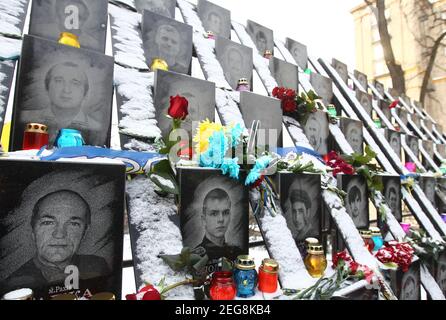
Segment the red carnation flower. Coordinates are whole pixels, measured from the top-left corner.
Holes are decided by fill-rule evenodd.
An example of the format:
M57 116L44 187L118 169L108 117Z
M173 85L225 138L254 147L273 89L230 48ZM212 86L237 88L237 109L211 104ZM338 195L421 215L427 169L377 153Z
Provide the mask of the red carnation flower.
M296 102L295 100L291 100L289 99L284 101L283 100L282 105L283 111L286 113L290 113L295 112L297 107Z
M185 98L181 96L178 95L174 97L170 96L170 106L168 110L168 115L173 118L176 119L185 120L188 114L188 100Z

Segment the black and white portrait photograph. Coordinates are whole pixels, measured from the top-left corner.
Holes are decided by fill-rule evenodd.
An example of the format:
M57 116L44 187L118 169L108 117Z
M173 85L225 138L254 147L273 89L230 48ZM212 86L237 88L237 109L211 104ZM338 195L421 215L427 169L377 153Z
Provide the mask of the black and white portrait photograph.
M333 58L332 61L332 66L337 72L346 85L347 83L348 85L348 77L349 79L348 70L348 66L344 63L338 60Z
M398 108L400 109L397 109L397 112L398 116L403 123L407 126L408 124L408 111L402 108Z
M308 56L307 47L299 42L289 38L286 38L286 42L285 45L287 49L288 49L295 60L297 64L302 70L306 70L308 67Z
M327 154L329 150L328 149L329 127L328 117L326 113L320 110L316 112L310 114L305 124L304 129L305 134L314 150L320 154L323 155Z
M412 121L417 128L421 130L421 119L419 115L414 113L415 114L409 114L409 116Z
M61 32L68 32L77 35L81 48L92 50L105 53L108 12L108 0L34 0L32 6L29 30L29 34L55 41L59 40Z
M390 101L386 100L379 99L378 105L381 110L384 114L385 118L386 117L390 122L392 118L391 111L389 108L389 107L391 103Z
M419 139L415 136L409 135L405 135L406 144L407 144L412 152L417 158L418 160L420 152L419 149Z
M180 200L180 221L184 247L188 247L207 254L210 260L209 264L211 268L215 266L219 258L224 257L234 261L240 254L248 254L248 232L249 224L248 220L249 210L248 205L249 201L248 194L248 189L244 186L243 182L246 175L241 172L239 181L222 175L220 170L204 169L180 168L179 172L181 193Z
M401 193L401 181L399 176L382 176L382 180L384 187L383 194L385 198L386 202L391 210L395 218L400 222L402 221L402 211L401 202L402 198Z
M280 100L249 92L240 92L240 109L244 120L247 127L250 128L253 121L257 120L260 121L260 128L257 135L257 146L269 146L269 150L272 150L276 147L282 147L282 119L283 115Z
M422 142L422 146L423 148L431 159L434 159L434 145L433 141L427 140L423 140ZM423 166L428 169L432 167L430 163L427 158L423 155L422 158L422 162Z
M247 24L247 31L250 36L255 44L260 55L263 57L267 49L272 52L270 53L274 53L274 39L272 30L248 19Z
M231 12L228 10L222 7L212 3L206 0L198 0L197 8L197 12L202 22L203 26L206 31L212 31L215 35L223 37L227 39L231 39Z
M437 262L437 271L435 276L436 280L444 294L446 293L446 252L442 252L444 253L440 254L439 258Z
M340 128L349 144L353 149L354 152L362 155L364 153L363 146L363 125L361 121L343 117L340 120Z
M143 14L142 29L143 44L145 53L149 66L151 65L154 58L160 58L167 62L169 71L186 74L190 74L191 63L192 59L192 27L188 25L155 13L146 10Z
M298 91L298 67L295 65L284 61L278 58L274 57L270 59L270 63L269 67L272 75L275 79L280 87L288 88Z
M136 8L141 14L145 10L150 11L157 14L170 18L175 19L175 14L176 0L134 0Z
M401 287L396 291L397 297L401 300L421 300L420 273L420 266L419 262L414 262L412 264L407 272L398 272L398 277L402 277L400 281Z
M331 79L314 72L312 72L310 76L310 82L316 94L320 97L321 97L324 104L325 105L331 104L333 99L333 83Z
M188 115L186 119L182 121L181 128L187 130L191 136L194 131L192 125L196 122L208 119L214 122L215 114L215 85L214 83L177 73L160 70L156 70L155 77L155 96L154 100L158 125L162 132L163 137L167 137L171 130L172 120L167 117L168 111L170 104L170 97L179 95L185 97L188 101Z
M3 124L4 124L5 116L12 84L15 70L16 63L12 61L0 61L0 132L2 132Z
M356 97L369 116L372 117L372 110L373 112L372 101L373 99L371 95L360 90L356 90Z
M437 181L436 183L436 178L432 177L420 177L419 179L419 183L421 188L429 201L431 202L433 206L436 206L436 196L435 198L436 192L436 187Z
M369 228L369 215L368 194L367 185L366 181L364 177L359 175L350 175L338 174L337 178L338 180L338 185L341 189L347 193L345 200L345 205L347 213L352 217L354 223L357 228Z
M0 161L0 170L2 178L0 191L0 294L22 288L31 288L34 292L34 298L39 299L70 291L69 285L83 293L87 288L92 294L105 291L120 296L122 268L125 166L113 164L88 164L10 160Z
M242 78L246 78L249 82L251 88L252 88L253 68L253 58L252 49L222 37L217 37L215 41L215 51L217 59L220 63L223 69L225 77L231 87L235 90L237 89L238 81Z
M90 50L75 48L37 37L25 35L23 44L15 103L11 143L13 150L21 150L22 146L24 127L29 123L39 123L47 125L49 129L49 143L52 147L60 129L65 128L76 129L80 131L84 140L87 145L102 146L109 146L111 125L113 88L113 58Z
M354 70L354 76L355 78L359 83L362 87L361 89L364 90L367 92L368 88L368 80L367 75L357 70ZM356 89L360 89L361 88L354 88Z
M381 96L382 97L384 98L385 96L385 89L383 84L376 80L373 81L373 82L376 89Z
M303 174L279 173L279 185L281 204L282 210L288 226L298 247L302 244L306 238L310 237L321 238L321 222L322 218L321 197L321 182L320 175L312 174Z
M401 133L397 131L388 129L386 129L385 132L385 136L387 140L390 144L392 148L393 151L397 154L400 159L401 157Z

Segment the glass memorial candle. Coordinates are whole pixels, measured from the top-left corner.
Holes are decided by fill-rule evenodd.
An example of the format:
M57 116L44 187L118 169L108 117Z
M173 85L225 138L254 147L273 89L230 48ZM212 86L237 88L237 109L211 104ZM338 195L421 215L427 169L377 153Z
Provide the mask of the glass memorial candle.
M85 141L84 141L80 131L79 131L75 129L61 129L56 139L55 144L58 148L73 147L77 147L85 145Z
M308 272L313 278L321 278L324 274L327 267L327 261L323 249L322 245L310 245L308 248L308 255L305 257L304 262Z
M244 91L250 91L249 83L247 79L246 78L242 78L238 80L238 84L236 90L237 91L241 92Z
M78 48L80 48L80 44L77 35L67 32L62 32L58 41L61 45L62 44Z
M264 259L261 266L259 267L259 271L258 288L261 292L268 293L273 293L277 291L278 287L278 275L279 265L275 260L271 259Z
M337 117L337 113L336 109L334 105L328 105L327 107L327 111L331 117Z
M205 38L210 39L216 40L215 39L215 34L211 31L207 31L205 34Z
M233 280L233 272L227 272L219 271L213 273L210 288L210 294L211 300L232 300L235 298L237 289L235 284Z
M257 287L258 277L257 273L255 269L255 264L253 259L246 255L242 255L237 258L234 271L234 279L236 284L237 290L237 297L248 298L254 296L256 287Z
M168 65L166 61L161 58L154 58L152 61L151 66L150 68L152 72L153 72L158 69L165 71L168 71Z
M374 243L374 246L373 251L377 251L383 247L384 243L380 229L376 227L373 227L369 229L372 233L372 239Z
M269 59L273 56L272 52L269 50L265 50L264 54L264 58Z
M372 232L369 230L360 230L360 234L364 241L364 243L368 250L371 252L373 251L375 245L373 240L372 237Z
M25 129L22 148L25 150L40 149L44 146L48 145L49 139L48 131L48 127L45 125L37 123L31 123L26 125L26 129Z
M380 119L375 119L373 120L376 128L380 129L382 128L382 124Z
M411 224L409 223L400 223L400 225L406 234L408 234L410 232Z
M20 289L4 294L1 300L33 300L33 292L32 290L28 288L23 288L25 289Z

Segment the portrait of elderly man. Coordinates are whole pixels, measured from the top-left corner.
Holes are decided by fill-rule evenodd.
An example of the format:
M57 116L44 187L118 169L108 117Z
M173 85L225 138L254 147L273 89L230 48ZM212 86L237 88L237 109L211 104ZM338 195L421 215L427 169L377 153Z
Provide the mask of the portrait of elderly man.
M368 226L368 199L366 191L366 187L365 182L363 183L358 179L353 179L348 183L346 191L347 195L345 203L347 213L351 216L356 227L360 228Z
M145 52L149 66L150 66L154 58L160 58L166 61L170 71L186 74L189 72L192 56L192 27L177 21L154 13L146 10L143 14L142 30Z
M63 282L66 277L65 270L67 266L73 265L77 267L82 278L95 278L110 272L105 259L92 255L78 255L78 249L91 223L91 211L88 203L78 193L68 190L61 190L49 194L39 199L34 208L31 219L32 235L36 248L36 255L16 271L6 280L8 287L18 287L30 282L34 285L41 286L53 283Z
M40 122L48 126L49 130L49 142L52 146L60 129L67 128L78 129L87 143L95 144L95 131L99 131L104 127L101 123L89 115L86 109L85 103L88 97L90 90L90 83L87 74L80 65L75 62L65 61L54 65L48 70L44 79L44 87L48 96L50 104L45 110L24 110L21 114L21 120L26 123L35 122Z
M173 18L174 18L176 1L174 0L135 0L135 5L137 9L139 12L143 12L143 10L147 10L166 17Z
M82 48L86 48L102 52L105 50L107 15L107 1L103 0L88 1L86 0L43 0L34 2L30 23L30 34L52 39L58 40L61 32L69 32L77 35Z
M311 145L319 154L324 155L328 152L327 150L328 128L328 121L324 112L317 112L315 113L311 113L305 125L304 130L307 137Z

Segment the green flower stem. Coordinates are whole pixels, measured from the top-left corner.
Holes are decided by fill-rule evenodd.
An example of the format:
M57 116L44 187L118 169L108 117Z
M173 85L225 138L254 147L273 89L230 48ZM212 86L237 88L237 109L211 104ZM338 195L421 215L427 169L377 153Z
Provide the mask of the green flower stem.
M163 295L169 291L181 286L185 285L194 284L198 282L199 281L191 279L187 279L182 281L171 285L166 287L161 290L160 295Z

